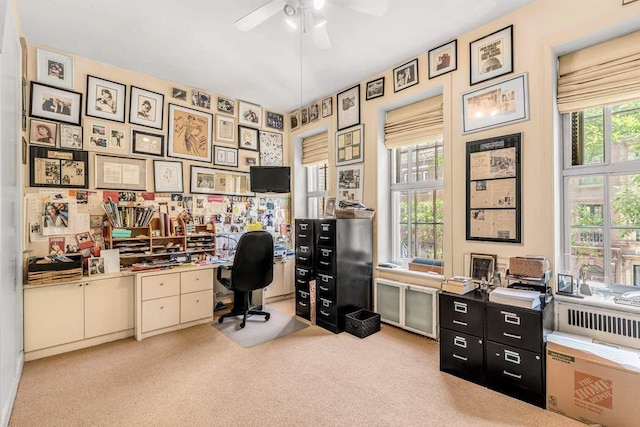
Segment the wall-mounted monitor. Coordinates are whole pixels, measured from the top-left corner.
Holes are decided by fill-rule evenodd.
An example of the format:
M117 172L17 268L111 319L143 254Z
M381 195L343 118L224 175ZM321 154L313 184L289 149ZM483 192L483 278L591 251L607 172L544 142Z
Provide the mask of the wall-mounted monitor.
M290 192L290 167L280 166L250 166L250 184L252 192L261 193L286 193Z

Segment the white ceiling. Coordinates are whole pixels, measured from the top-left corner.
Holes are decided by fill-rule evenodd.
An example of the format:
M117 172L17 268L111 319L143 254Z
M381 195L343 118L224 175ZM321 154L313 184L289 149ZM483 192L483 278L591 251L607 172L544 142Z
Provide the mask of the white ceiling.
M390 0L389 10L380 18L358 12L336 5L353 0L330 0L324 8L332 47L327 50L316 49L308 33L303 35L301 50L300 34L285 25L283 13L278 13L249 32L238 31L233 25L236 20L267 2L262 0L16 0L18 12L27 42L70 53L182 84L186 86L256 103L278 111L289 112L310 102L335 93L375 74L407 61L524 5L534 0ZM422 78L426 78L426 70L419 70Z

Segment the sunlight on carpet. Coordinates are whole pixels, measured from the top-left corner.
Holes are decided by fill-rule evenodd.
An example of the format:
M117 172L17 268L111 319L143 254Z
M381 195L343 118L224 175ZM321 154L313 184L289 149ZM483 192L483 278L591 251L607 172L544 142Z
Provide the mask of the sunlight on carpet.
M252 347L278 338L308 327L309 325L292 317L271 309L269 311L271 315L270 320L265 322L264 316L251 316L247 318L245 329L240 329L240 324L242 320L242 316L226 318L221 325L216 317L212 326L240 345L246 348Z

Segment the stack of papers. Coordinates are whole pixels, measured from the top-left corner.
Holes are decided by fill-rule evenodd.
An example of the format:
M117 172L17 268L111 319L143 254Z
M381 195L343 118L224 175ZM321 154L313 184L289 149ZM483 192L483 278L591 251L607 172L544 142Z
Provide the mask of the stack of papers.
M442 290L448 292L460 295L465 294L474 290L477 286L471 279L470 277L460 276L454 276L442 284Z
M507 288L500 287L493 290L489 295L489 301L498 303L526 308L535 308L539 306L541 293L536 291Z

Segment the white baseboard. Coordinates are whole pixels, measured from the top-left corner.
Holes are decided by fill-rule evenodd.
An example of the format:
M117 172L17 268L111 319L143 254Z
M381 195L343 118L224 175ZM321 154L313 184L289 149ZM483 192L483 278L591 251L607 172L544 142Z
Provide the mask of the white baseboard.
M12 385L9 391L8 398L6 402L6 406L2 408L2 418L0 424L3 427L7 427L9 421L13 406L17 393L17 391L21 376L24 363L24 352L21 351L18 358L17 365L16 374Z

